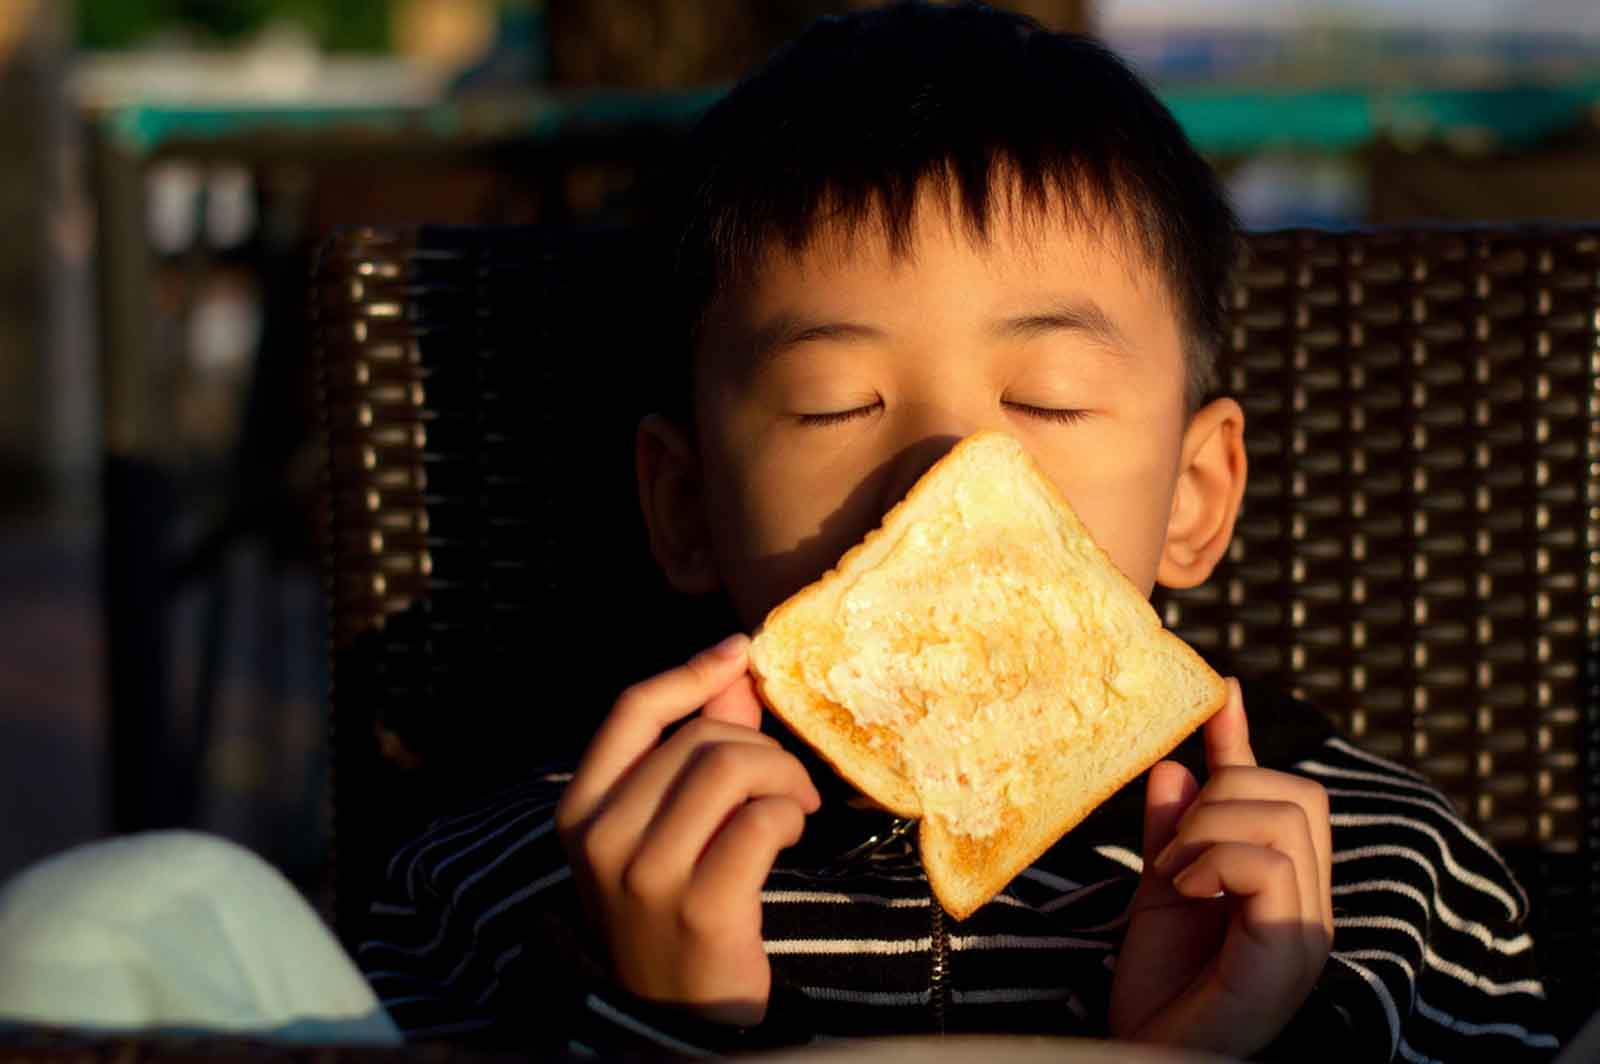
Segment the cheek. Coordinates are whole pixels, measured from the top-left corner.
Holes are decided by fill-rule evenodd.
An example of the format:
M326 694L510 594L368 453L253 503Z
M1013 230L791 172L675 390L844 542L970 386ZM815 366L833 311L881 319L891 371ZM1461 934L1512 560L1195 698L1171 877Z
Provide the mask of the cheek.
M760 481L737 454L707 459L705 497L709 532L714 552L721 564L759 551L761 542L766 538L764 506L767 500Z
M707 487L706 500L710 545L721 586L747 629L754 629L766 612L762 601L767 593L756 581L751 560L760 555L766 535L764 528L766 522L759 508L762 496L748 485L733 478L713 478Z
M753 627L775 606L823 573L872 526L877 514L870 504L870 472L804 461L777 448L749 447L707 464L707 501L711 540L723 586L744 621Z
M1101 457L1056 464L1051 474L1096 542L1103 547L1122 573L1147 596L1152 591L1165 540L1175 482L1176 446L1153 445L1147 434L1142 444L1132 439L1106 443L1092 452Z
M1102 495L1094 504L1076 507L1094 539L1104 548L1117 568L1147 597L1153 589L1165 538L1167 509L1147 491L1137 496L1120 499Z

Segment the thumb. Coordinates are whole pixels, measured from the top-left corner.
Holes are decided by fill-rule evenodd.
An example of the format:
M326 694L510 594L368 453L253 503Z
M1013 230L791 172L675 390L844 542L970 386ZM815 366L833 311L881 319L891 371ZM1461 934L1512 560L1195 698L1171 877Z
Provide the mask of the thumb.
M1199 791L1199 785L1192 773L1183 765L1174 761L1162 761L1153 767L1148 775L1143 827L1142 854L1147 872L1157 856L1176 835L1179 822Z
M1228 695L1223 707L1205 725L1203 729L1209 772L1227 766L1253 766L1257 763L1250 743L1248 719L1239 682L1233 677L1227 681Z
M740 673L728 686L713 696L702 709L702 714L707 718L758 729L761 723L762 705L756 694L753 682L748 670Z

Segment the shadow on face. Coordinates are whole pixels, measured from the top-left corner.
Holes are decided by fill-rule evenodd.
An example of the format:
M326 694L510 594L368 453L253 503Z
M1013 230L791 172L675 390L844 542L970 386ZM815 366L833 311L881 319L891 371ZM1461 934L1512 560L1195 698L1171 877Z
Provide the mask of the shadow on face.
M963 438L956 434L939 434L907 446L869 472L817 526L816 531L800 540L793 548L760 555L744 563L741 586L751 589L737 606L746 626L753 630L769 611L837 565L844 554L882 524L885 517L906 495L919 479Z

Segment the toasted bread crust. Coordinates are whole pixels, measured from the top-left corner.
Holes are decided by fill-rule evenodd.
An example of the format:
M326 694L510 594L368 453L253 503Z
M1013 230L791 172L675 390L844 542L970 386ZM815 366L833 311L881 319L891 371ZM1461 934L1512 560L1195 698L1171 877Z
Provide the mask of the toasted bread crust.
M963 875L950 876L943 862L925 863L925 869L932 888L942 907L957 920L964 920L1042 856L1063 836L1119 791L1167 756L1189 735L1222 709L1228 698L1226 683L1218 678L1218 690L1213 700L1200 706L1153 746L1153 754L1127 765L1124 770L1104 776L1101 782L1091 790L1084 790L1081 803L1060 813L1057 825L1059 830L1027 847L1014 849L1000 856L987 868L965 868ZM930 838L930 822L924 821L918 825L919 843L924 853L937 842ZM1184 643L1183 648L1201 668L1210 669L1194 650Z
M1016 440L982 432L962 441L929 469L884 520L822 577L772 609L756 634L751 660L758 696L848 782L900 816L923 817L918 836L930 883L943 908L960 920L984 903L1105 800L1147 769L1220 708L1227 698L1227 687L1193 650L1163 627L1154 610L1084 527L1060 492ZM947 781L934 808L956 816L969 804L981 811L954 825L926 806L929 782L894 744L907 736L869 722L813 684L800 683L797 660L806 655L832 661L849 650L840 633L827 634L835 620L810 616L874 573L938 565L952 545L923 535L895 556L914 526L960 509L961 477L956 467L971 457L978 472L988 470L1044 500L1048 533L1033 544L1058 571L1069 571L1066 584L1046 589L1053 601L1073 604L1070 628L1080 643L1060 644L1061 631L1034 617L992 613L994 628L963 616L931 630L934 636L974 634L982 645L1044 633L1056 639L1043 659L1035 645L1022 646L1024 677L1029 661L1071 674L1065 680L1101 692L1102 716L1078 721L1079 734L1064 747L1059 737L1071 733L1030 718L1007 719L992 727L964 718L955 726L982 739L985 728L1008 743L1035 740L1022 768L1007 760L1002 780L1021 782L1034 799L1019 808L1012 793L973 793L970 802ZM1002 535L993 541L976 579L1004 574L1024 559L1024 546L1041 514L1014 502L1016 495L993 495L971 506ZM1136 670L1135 694L1119 693L1123 663ZM859 672L885 666L858 653L846 662ZM1167 698L1158 713L1139 709L1157 695ZM919 708L924 717L939 713L925 702ZM1092 652L1086 658L1072 651L1079 644ZM1142 695L1152 681L1162 689Z
M860 770L861 761L852 759L836 758L825 747L813 745L813 751L842 778L863 794L874 799L880 806L898 816L916 818L921 816L921 807L904 801L899 794L885 794L873 784L872 778ZM790 716L775 706L780 702L768 688L768 683L760 671L752 669L754 684L759 699L798 734L800 733Z

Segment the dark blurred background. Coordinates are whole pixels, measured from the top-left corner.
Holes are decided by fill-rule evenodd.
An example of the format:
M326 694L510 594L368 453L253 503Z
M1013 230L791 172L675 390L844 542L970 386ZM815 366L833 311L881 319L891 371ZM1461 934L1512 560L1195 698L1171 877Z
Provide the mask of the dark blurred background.
M629 224L646 218L646 178L682 129L732 78L818 14L862 4L772 0L0 0L0 586L0 879L46 853L113 832L189 824L245 842L313 890L327 861L326 629L317 567L316 456L305 282L317 244L336 225L396 222ZM1600 169L1600 5L1593 0L1036 0L1009 4L1054 26L1099 33L1151 79L1228 181L1244 221L1253 227L1596 217Z

